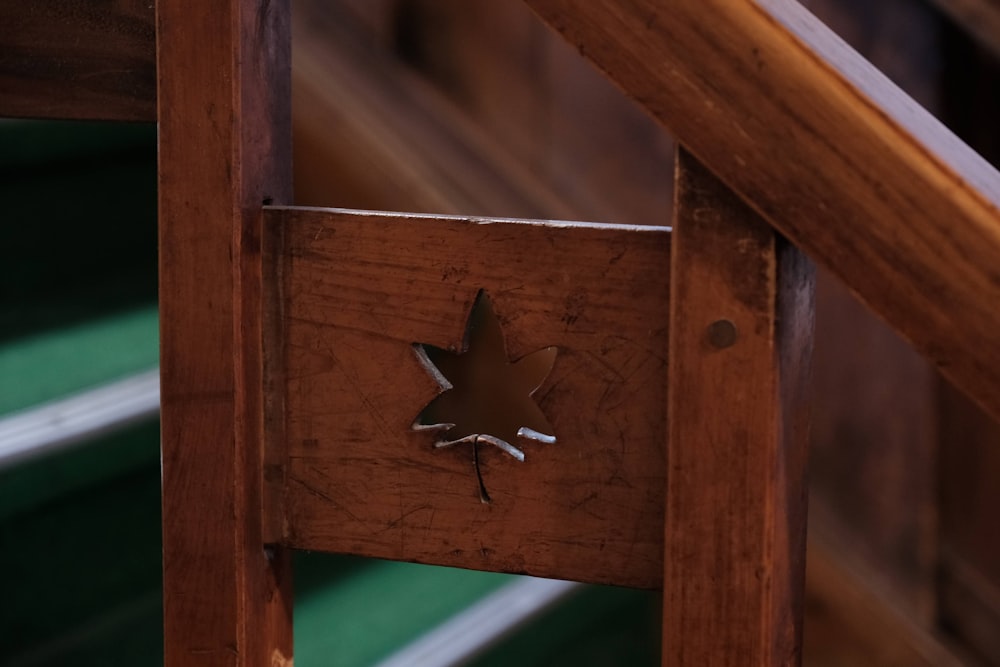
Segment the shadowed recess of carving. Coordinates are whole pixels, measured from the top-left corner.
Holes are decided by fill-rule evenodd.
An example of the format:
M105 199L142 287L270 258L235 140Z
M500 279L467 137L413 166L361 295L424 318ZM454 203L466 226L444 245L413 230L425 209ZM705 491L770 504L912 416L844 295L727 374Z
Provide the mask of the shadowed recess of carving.
M532 397L552 369L557 353L557 347L545 347L514 362L508 360L501 329L488 296L480 289L470 313L461 352L456 353L426 344L416 343L414 349L421 363L444 390L424 408L411 427L415 430L442 430L435 447L444 447L470 442L482 503L490 500L479 469L479 443L495 446L521 462L526 456L520 447L522 439L551 444L555 442L554 430Z

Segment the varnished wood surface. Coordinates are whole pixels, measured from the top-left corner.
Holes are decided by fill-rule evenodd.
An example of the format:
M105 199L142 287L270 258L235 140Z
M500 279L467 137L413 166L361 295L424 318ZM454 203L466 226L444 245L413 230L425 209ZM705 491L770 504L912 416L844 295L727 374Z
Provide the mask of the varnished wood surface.
M813 323L813 271L811 263L684 150L678 150L671 283L668 479L664 589L664 665L796 665L800 662L807 492L808 385Z
M634 115L591 67L556 34L523 26L518 10L532 20L531 11L517 3L470 0L450 1L446 19L419 2L411 11L427 10L405 29L413 41L431 42L432 63L451 62L450 78L439 63L408 68L394 48L394 26L379 2L355 0L341 4L308 2L297 15L296 85L300 85L296 116L296 187L300 203L343 202L355 207L445 213L477 210L487 215L586 218L639 223L670 219L658 193L670 171L659 168L662 141L642 141L650 134L645 117ZM810 464L812 499L828 506L823 518L838 524L841 553L865 558L874 579L890 581L892 590L922 622L932 622L937 560L934 375L928 363L852 297L834 277L822 271L817 276L817 310ZM904 0L811 0L807 6L923 105L934 105L937 43L933 9ZM567 146L550 136L550 118L559 117L558 133L575 137L614 127L613 137L598 133L600 143L569 141L578 151L602 150L609 162L639 164L660 183L630 179L631 189L643 191L627 208L619 205L631 173L609 168L599 171L603 187L561 191L540 165L559 167L561 180L585 183L597 165L585 159L566 159ZM551 87L563 91L556 99L540 90L536 78L556 69L563 74ZM476 146L475 154L455 150L455 144ZM962 460L958 442L945 451ZM367 12L364 22L353 14Z
M998 416L1000 408L1000 308L1000 175L800 6L788 0L739 1L678 0L665 7L654 0L574 2L570 0L527 0L529 5L663 123L715 173L808 254L828 268L980 404Z
M668 231L661 228L364 214L332 210L279 208L267 211L269 267L280 276L280 291L268 296L269 309L281 316L280 339L265 344L284 358L267 361L280 375L267 381L272 391L284 391L284 420L275 422L268 443L287 456L287 483L273 496L272 511L283 500L287 543L293 547L643 587L658 587L662 578L668 274L670 248ZM512 361L551 345L559 348L553 370L534 396L558 437L554 444L526 443L523 463L492 447L481 447L480 464L492 503L481 503L469 445L435 450L435 434L410 430L417 415L441 390L413 353L414 342L461 349L469 309L479 289L486 289L504 331L507 355Z
M290 665L292 595L289 564L285 550L264 547L261 516L262 458L260 211L264 201L286 202L290 197L289 6L281 0L265 3L243 0L193 4L184 0L160 0L157 5L158 57L160 287L165 663L168 667Z
M344 202L367 208L436 212L482 211L486 215L566 217L584 216L626 222L669 220L653 192L634 199L630 210L617 205L627 174L610 168L601 174L607 186L582 193L557 189L538 164L559 165L566 181L595 165L544 154L564 148L531 140L546 135L547 119L558 116L562 133L575 135L610 125L619 131L604 148L609 158L655 165L659 142L630 141L647 133L602 88L592 89L587 65L573 53L557 56L572 93L564 98L569 108L526 114L504 126L509 135L481 115L522 112L534 103L532 83L518 80L546 70L559 45L538 49L539 35L490 14L518 10L517 4L466 0L450 5L450 11L475 15L435 23L423 21L438 58L449 59L462 76L447 89L437 78L440 68L416 72L393 60L392 26L379 16L371 29L339 14L336 5L321 5L337 22L302 11L294 17L309 24L295 43L312 52L295 56L300 75L308 57L310 76L298 82L312 94L296 108L296 190L303 203ZM912 613L925 620L923 600L935 591L927 569L937 563L932 523L936 490L931 480L935 433L923 424L934 421L928 365L851 297L832 276L817 275L817 331L810 481L821 487L811 500L833 500L836 512L824 512L820 523L836 523L843 539L823 551L811 542L804 663L824 666L949 664L937 653L924 654L912 647L911 636L930 629L912 625ZM935 95L920 70L933 58L928 26L914 34L922 13L905 1L874 4L812 1L809 6L825 20L923 104L934 101ZM473 51L490 51L490 35L512 54L489 68L509 68L503 76L478 76ZM845 557L863 560L868 569L851 581L828 573ZM608 117L591 127L572 109L600 109ZM899 614L883 615L885 588L903 601ZM454 155L453 142L478 146L473 159L488 164L467 166L470 155ZM493 173L496 179L450 180L449 173ZM515 55L519 47L537 54L530 67L518 67L527 58ZM512 146L534 148L511 159L503 150ZM369 12L379 3L356 0L350 4ZM440 104L442 87L461 105ZM538 210L550 198L559 198L559 208ZM492 139L503 139L500 146L482 141L486 126ZM631 183L636 189L654 188L644 181ZM892 585L872 593L872 582ZM546 199L533 196L536 188L548 191ZM451 34L460 27L465 33L457 42ZM669 172L655 167L648 171L668 177ZM513 197L499 195L508 188L517 190ZM900 54L902 44L915 58ZM372 165L355 169L359 159ZM393 137L390 151L383 136Z
M155 121L156 85L154 3L149 0L0 0L0 116L19 117Z

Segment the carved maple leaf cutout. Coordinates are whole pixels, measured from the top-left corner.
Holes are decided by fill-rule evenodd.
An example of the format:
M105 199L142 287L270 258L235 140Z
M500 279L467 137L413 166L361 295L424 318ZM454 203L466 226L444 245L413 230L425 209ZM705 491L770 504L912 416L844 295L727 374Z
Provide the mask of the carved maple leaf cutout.
M526 454L518 447L520 438L549 444L555 442L554 430L532 397L552 369L558 350L554 346L538 350L512 363L508 361L501 328L486 292L480 289L470 313L462 351L457 353L426 344L416 343L414 347L420 361L444 390L421 411L411 428L415 430L439 430L444 432L434 447L447 447L462 443L472 443L473 461L483 502L490 502L479 468L478 447L480 443L492 444L521 462Z

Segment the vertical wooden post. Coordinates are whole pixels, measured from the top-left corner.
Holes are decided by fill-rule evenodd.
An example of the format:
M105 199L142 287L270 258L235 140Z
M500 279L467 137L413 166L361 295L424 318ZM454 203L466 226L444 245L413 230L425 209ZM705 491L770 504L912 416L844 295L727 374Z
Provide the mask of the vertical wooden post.
M676 165L675 215L672 248L668 466L664 595L664 666L797 665L800 661L806 518L807 388L813 321L813 271L810 263L689 154L679 148Z
M203 665L291 665L291 588L287 558L281 549L265 549L261 527L261 396L260 227L263 202L286 203L290 196L290 45L288 0L221 0L217 2L157 0L161 357L165 647L167 667Z

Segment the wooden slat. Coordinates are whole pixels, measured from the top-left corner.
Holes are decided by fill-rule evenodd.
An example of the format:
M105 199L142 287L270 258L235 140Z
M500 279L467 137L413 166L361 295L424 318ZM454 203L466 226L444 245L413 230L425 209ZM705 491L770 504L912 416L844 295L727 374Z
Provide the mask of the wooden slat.
M159 132L159 191L165 662L168 667L291 665L291 581L286 551L276 547L265 549L262 532L262 431L260 213L264 200L282 202L290 199L290 56L289 5L283 0L261 3L251 0L192 3L185 0L161 0L157 3Z
M156 121L155 99L156 91L154 6L151 0L0 0L0 116L23 117L147 121Z
M813 266L683 149L678 153L671 269L668 479L664 589L664 665L794 665L800 663L807 490L805 472L808 431L808 378L813 326Z
M268 311L281 314L280 338L264 345L283 357L269 360L268 386L283 394L285 420L274 419L268 442L287 457L287 484L267 505L277 512L283 495L286 541L293 547L643 587L658 587L662 576L666 364L669 233L665 228L365 214L330 210L277 208L267 211L266 266L281 277L279 289L266 298ZM523 463L492 447L481 449L482 476L493 502L482 504L468 446L435 449L435 434L410 430L416 416L440 392L411 347L423 342L444 348L462 346L467 317L478 290L485 288L505 333L507 357L513 360L553 344L559 348L553 370L534 396L555 430L555 444L526 443Z
M673 132L701 161L808 254L826 266L965 391L995 415L1000 415L1000 256L1000 175L798 4L789 0L676 0L667 4L652 0L575 2L571 0L526 0L540 14Z

